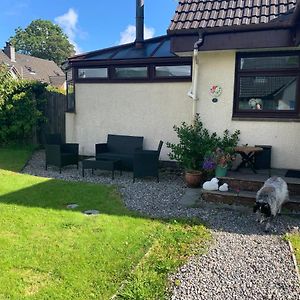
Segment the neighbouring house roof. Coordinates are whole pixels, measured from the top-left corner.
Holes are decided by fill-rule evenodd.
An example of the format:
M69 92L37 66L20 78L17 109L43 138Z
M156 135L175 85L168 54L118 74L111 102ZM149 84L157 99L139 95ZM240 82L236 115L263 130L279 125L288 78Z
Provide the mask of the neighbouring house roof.
M3 50L0 50L0 63L4 63L6 65L10 68L14 68L17 72L19 78L30 80L36 80L50 84L57 87L61 87L65 80L65 75L62 70L55 62L35 57L23 54L15 53L15 61L11 61L11 59L5 54Z
M64 75L56 76L57 75L53 76L49 76L50 84L51 85L57 87L64 87L64 86L66 79L65 73Z
M297 80L293 77L263 77L259 78L247 77L243 77L240 83L240 92L239 96L247 99L251 98L262 97L269 97L274 95L283 90L288 86L295 82ZM252 83L256 81L256 84Z
M245 25L251 25L264 24L276 21L282 22L289 19L293 14L297 1L295 0L221 0L217 1L207 0L180 0L174 16L169 27L169 32L180 30L199 29Z

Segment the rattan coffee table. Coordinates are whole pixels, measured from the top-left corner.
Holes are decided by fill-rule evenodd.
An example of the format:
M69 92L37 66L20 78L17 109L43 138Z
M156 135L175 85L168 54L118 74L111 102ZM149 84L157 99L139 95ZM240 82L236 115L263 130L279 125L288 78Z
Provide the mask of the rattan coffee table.
M119 170L120 171L120 175L122 175L122 165L121 160L107 159L102 159L104 158L98 159L94 158L90 158L88 159L84 159L82 162L82 176L84 177L85 174L84 173L85 169L92 169L92 174L94 174L94 170L97 169L105 170L113 172L112 173L112 179L114 179L114 174L115 170Z

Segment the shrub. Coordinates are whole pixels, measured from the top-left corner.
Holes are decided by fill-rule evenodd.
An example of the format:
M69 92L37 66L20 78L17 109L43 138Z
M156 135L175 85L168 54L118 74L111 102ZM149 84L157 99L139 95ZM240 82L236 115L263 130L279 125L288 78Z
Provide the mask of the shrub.
M174 125L173 129L174 129L179 139L179 144L169 143L168 141L167 145L171 150L169 157L179 162L185 169L190 170L202 170L204 159L207 153L216 148L220 140L215 132L211 134L209 132L203 125L198 114L196 116L193 124L189 125L184 122L181 123L181 126Z
M46 120L42 113L44 105L46 102L45 93L47 84L35 81L17 80L12 79L2 67L0 73L0 144L5 144L14 142L21 143L27 142L32 137L34 129L39 127L40 124Z
M216 132L210 133L203 125L198 114L197 113L193 124L189 125L184 122L179 126L174 125L173 129L174 129L179 139L179 143L167 143L167 145L171 150L168 156L181 164L181 166L188 170L202 170L210 172L215 168L216 164L214 157L217 149L221 149L226 155L234 156L234 147L236 147L239 140L240 131L238 129L231 135L227 129L224 132L222 137L219 137Z

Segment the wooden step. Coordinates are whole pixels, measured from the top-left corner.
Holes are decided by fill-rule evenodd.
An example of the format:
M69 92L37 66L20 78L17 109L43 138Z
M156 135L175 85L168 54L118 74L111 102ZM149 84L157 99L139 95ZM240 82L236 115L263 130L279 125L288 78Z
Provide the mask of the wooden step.
M231 190L227 192L213 191L208 191L202 189L200 194L203 201L222 203L233 205L239 205L254 206L256 193L257 192L240 190L240 191L235 190ZM294 211L300 212L300 196L290 196L290 200L283 205L283 208Z
M263 186L264 180L251 180L241 179L229 177L221 177L220 179L219 177L220 183L220 184L227 183L232 191L238 192L241 191L245 191L256 192ZM289 182L287 178L283 178L287 180L288 187L289 191L290 196L296 195L300 195L300 185L299 183Z

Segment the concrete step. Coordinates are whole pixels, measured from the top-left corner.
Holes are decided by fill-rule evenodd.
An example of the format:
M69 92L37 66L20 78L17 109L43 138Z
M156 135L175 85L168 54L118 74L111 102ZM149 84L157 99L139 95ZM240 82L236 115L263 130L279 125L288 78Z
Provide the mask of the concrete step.
M202 189L200 193L202 200L210 202L230 204L231 205L240 205L253 206L255 202L256 191L234 190L231 190L227 192L213 191L208 191ZM300 196L291 195L289 201L283 205L283 209L286 209L294 211L300 212ZM227 184L229 182L226 180Z
M241 179L229 177L221 177L220 179L219 177L220 183L221 184L222 184L226 182L229 186L231 190L236 192L243 191L255 192L255 193L263 186L264 180L255 179L251 180ZM292 181L286 178L284 178L287 182L290 196L296 195L300 195L300 184Z

